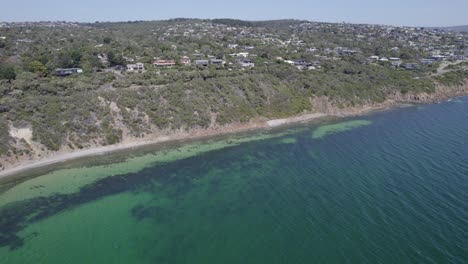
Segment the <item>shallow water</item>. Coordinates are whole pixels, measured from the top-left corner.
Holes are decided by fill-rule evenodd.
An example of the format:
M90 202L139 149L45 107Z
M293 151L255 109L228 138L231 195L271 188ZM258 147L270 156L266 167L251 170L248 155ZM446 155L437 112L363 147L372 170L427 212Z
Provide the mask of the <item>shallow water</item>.
M0 263L464 263L468 261L468 109L467 97L455 101L432 105L405 108L322 124L315 123L276 131L233 136L169 147L161 151L159 145L149 150L96 157L53 170L39 177L30 177L4 184L0 198Z

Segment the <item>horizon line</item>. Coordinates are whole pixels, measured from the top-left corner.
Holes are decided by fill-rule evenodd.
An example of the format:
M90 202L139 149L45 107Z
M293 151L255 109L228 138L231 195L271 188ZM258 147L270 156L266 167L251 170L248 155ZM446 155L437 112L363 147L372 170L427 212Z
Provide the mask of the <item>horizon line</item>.
M172 18L156 19L116 20L106 20L84 21L53 20L14 21L0 21L0 23L6 23L10 24L19 23L39 23L50 22L54 23L58 22L67 23L86 24L109 23L117 23L140 22L155 22L176 20L180 19L191 20L209 20L209 21L221 19L234 20L245 22L262 22L285 21L304 21L314 23L339 24L365 25L386 26L398 27L419 28L452 28L468 26L468 22L465 24L461 24L446 26L420 26L398 25L375 23L350 22L344 21L339 22L321 21L317 21L305 19L295 18L278 18L254 20L245 19L220 17L221 18L207 18L185 17L176 17Z

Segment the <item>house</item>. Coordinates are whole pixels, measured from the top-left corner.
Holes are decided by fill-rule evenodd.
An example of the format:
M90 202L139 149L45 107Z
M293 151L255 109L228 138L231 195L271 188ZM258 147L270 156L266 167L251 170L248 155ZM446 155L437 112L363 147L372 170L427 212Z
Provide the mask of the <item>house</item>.
M180 58L180 63L184 65L189 65L191 62L190 58L186 56Z
M76 74L82 74L83 72L84 71L80 68L67 68L63 69L56 69L55 71L55 75L63 77Z
M246 58L250 55L249 54L248 52L244 52L236 54L237 57L241 57Z
M219 67L223 67L226 62L224 60L220 59L211 59L210 62L211 64L216 66Z
M296 66L299 70L308 69L315 69L315 67L313 67L313 64L308 62L304 60L297 60L293 62L294 66Z
M249 59L239 59L235 61L237 62L236 63L242 67L253 67L256 65Z
M207 60L196 60L194 61L195 65L196 66L201 68L208 67L209 63L209 61Z
M465 55L454 55L450 56L451 59L456 60L465 60L466 56L465 58Z
M154 65L157 67L168 67L176 65L175 61L173 60L157 60L153 62L153 66Z
M423 65L430 65L434 63L436 61L433 59L422 59L420 60Z
M237 44L228 44L228 48L233 49L237 48L239 45Z
M384 63L389 61L389 59L385 57L380 58L378 61Z
M135 64L130 64L126 65L127 72L130 72L141 71L145 70L144 65L143 63L137 63Z
M392 66L396 68L400 66L402 62L400 58L394 57L390 57L389 60Z
M446 57L442 55L434 55L430 58L436 61L444 61Z
M295 60L297 61L293 61L293 64L296 66L304 66L310 63L306 62L308 61L302 60Z
M420 69L420 66L416 63L406 63L402 65L401 66L401 67L407 70L416 70Z

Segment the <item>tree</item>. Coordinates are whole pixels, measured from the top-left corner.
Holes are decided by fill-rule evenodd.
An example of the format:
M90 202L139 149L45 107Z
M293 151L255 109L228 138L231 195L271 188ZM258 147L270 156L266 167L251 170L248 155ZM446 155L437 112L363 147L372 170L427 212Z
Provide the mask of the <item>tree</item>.
M110 66L125 65L126 62L122 55L114 53L115 52L111 51L108 54L108 60L110 64Z
M70 68L74 66L73 60L70 55L69 53L63 53L59 55L57 59L57 66L61 68Z
M112 42L112 38L108 37L105 37L103 40L104 43L106 44L110 44Z
M47 71L47 69L44 65L44 64L39 61L36 61L38 60L30 62L27 66L27 70L34 73L39 74L37 75L42 76L46 75Z
M0 79L12 80L16 78L16 75L15 70L13 66L5 63L1 63L0 66Z

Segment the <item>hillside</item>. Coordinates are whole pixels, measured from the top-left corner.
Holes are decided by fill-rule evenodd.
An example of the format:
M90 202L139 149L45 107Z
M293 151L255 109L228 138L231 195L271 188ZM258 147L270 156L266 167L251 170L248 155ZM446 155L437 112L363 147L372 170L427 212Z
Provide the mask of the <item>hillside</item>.
M186 19L174 19L167 21L146 21L84 24L56 22L2 24L0 28L0 161L1 169L23 159L36 159L57 151L69 151L91 147L115 144L126 140L143 138L153 135L168 135L181 131L200 130L253 121L287 117L307 112L313 113L379 103L392 99L411 100L421 94L430 94L436 91L436 81L448 86L462 85L468 73L461 67L452 69L445 75L433 77L441 60L462 60L465 50L461 42L468 43L468 36L414 29L364 25L318 23L292 20L253 22L226 19L210 20Z

